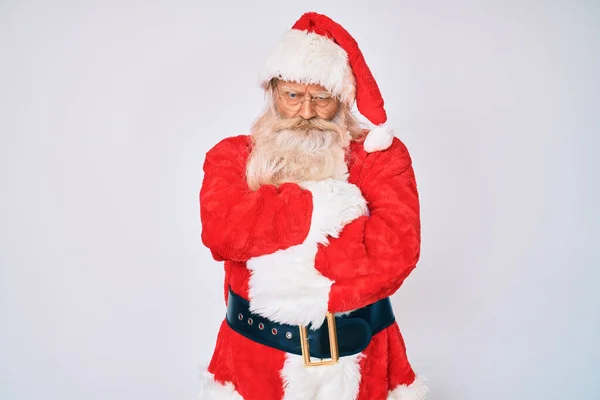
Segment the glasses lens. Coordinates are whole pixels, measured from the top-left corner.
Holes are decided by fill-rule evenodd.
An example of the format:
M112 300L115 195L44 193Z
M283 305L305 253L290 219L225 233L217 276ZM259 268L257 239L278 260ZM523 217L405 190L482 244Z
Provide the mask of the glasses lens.
M292 107L290 108L297 107L302 101L302 97L299 93L287 91L282 91L284 92L280 92L280 96L283 102L287 107Z
M330 96L324 97L320 97L318 96L314 98L314 102L316 106L323 109L328 108L333 105L334 102L334 98Z

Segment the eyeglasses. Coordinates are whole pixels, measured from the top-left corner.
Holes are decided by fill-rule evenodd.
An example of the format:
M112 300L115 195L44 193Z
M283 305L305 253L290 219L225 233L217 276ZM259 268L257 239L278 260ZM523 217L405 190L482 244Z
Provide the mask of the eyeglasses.
M278 97L285 108L291 111L298 111L308 96L314 108L319 111L327 111L333 108L337 102L337 98L331 94L326 92L317 93L314 97L308 93L302 93L298 91L295 91L290 88L281 88L277 85L276 89Z

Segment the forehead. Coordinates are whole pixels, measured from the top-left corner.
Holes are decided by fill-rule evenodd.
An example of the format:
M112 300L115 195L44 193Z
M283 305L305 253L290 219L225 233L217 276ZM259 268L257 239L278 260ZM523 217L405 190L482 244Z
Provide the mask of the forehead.
M296 82L290 81L282 81L284 80L278 82L281 87L286 87L290 89L295 91L304 92L308 89L308 93L323 92L329 92L326 88L321 85L317 84L304 84Z

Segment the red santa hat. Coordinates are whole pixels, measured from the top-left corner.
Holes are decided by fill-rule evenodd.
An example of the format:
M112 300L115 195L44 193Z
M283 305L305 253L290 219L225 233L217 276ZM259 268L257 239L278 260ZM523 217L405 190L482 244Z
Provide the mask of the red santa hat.
M386 124L387 117L384 107L384 102L377 84L354 38L340 25L327 16L313 12L308 12L303 15L283 37L268 57L260 77L261 85L266 89L269 82L274 78L308 84L320 84L343 101L349 103L355 101L359 112L376 126L368 135L364 143L365 150L369 152L386 149L391 145L394 133Z

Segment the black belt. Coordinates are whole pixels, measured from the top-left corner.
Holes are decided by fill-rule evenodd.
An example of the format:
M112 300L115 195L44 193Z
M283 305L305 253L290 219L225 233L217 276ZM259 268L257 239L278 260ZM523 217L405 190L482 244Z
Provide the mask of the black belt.
M259 343L293 354L303 355L300 337L300 327L295 325L280 324L249 311L249 302L243 298L229 290L227 314L226 319L232 329L247 338ZM354 311L347 315L335 317L335 326L337 330L337 337L338 351L340 357L352 355L359 353L367 347L374 335L393 324L395 319L389 297L367 306ZM307 334L311 357L323 359L331 357L329 331L327 321L318 330L307 330Z

